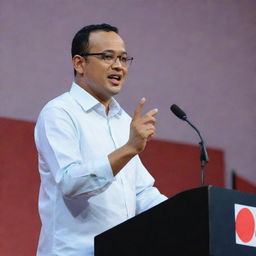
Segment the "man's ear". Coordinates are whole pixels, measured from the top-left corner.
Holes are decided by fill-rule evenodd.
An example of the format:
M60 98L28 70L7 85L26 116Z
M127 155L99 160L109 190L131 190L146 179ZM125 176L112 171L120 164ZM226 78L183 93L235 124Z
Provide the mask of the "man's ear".
M73 67L76 71L78 73L82 75L84 72L84 67L85 61L83 57L79 55L75 55L72 59Z

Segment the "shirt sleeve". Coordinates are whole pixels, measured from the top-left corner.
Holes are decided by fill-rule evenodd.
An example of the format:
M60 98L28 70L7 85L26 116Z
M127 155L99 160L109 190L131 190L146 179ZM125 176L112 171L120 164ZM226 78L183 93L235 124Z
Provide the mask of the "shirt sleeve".
M142 163L139 157L137 155L138 161L138 165L136 181L136 214L138 214L153 207L154 206L166 200L168 198L167 197L160 193L158 189L157 188L153 186L155 181L154 179L147 170Z
M35 142L38 150L40 170L41 177L52 175L55 182L64 196L71 199L81 196L90 196L98 194L106 190L113 181L115 179L107 156L84 162L80 152L79 133L74 121L68 112L61 108L51 107L43 110L39 116L35 130Z

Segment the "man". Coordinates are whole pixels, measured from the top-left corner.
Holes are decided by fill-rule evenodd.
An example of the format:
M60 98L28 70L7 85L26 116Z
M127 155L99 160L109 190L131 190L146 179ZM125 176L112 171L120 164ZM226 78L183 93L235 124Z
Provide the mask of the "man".
M153 186L154 180L147 171L137 155L144 150L148 139L155 134L155 120L156 109L149 111L145 116L141 114L146 99L141 99L136 109L132 120L128 115L119 105L113 97L120 92L128 72L128 66L132 59L127 54L124 42L118 33L118 29L107 24L87 26L77 32L72 43L72 56L75 78L70 91L49 102L40 113L35 130L35 140L39 155L39 168L41 179L39 199L39 209L42 225L37 255L42 256L58 255L65 256L83 256L94 255L94 236L167 199Z

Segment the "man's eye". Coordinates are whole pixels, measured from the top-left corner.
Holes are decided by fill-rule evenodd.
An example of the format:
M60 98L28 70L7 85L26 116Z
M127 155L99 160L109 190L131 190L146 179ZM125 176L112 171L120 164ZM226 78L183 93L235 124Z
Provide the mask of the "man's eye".
M127 61L127 56L123 56L120 58L122 60L120 61L126 63Z
M115 57L113 55L109 55L105 54L107 55L103 55L103 58L106 60L111 60Z

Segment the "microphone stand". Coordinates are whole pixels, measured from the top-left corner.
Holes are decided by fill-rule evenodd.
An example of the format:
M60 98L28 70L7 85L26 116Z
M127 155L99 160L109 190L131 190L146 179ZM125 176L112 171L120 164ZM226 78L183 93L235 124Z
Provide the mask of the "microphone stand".
M182 119L188 123L197 133L199 136L201 141L199 142L200 148L200 159L201 165L200 163L201 171L201 186L204 186L204 174L205 172L204 168L206 163L210 161L209 160L207 152L204 141L198 129L188 120L186 116L185 115Z
M200 164L201 170L201 186L204 186L204 172L205 162L206 164L209 160L205 145L204 141L198 129L188 120L186 115L184 111L179 108L176 104L173 104L170 108L171 111L179 118L184 121L185 121L196 131L200 138L200 143L199 141L200 149L200 158L201 166Z

